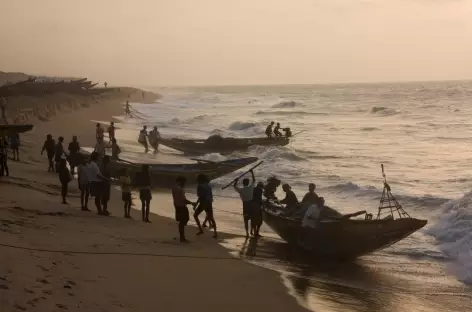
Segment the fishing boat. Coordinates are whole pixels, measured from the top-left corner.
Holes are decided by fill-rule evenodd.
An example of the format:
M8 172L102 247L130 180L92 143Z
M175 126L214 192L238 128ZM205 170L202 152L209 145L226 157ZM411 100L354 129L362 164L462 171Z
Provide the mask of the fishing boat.
M30 131L34 128L32 124L7 124L5 125L0 125L0 137L5 136L10 136L14 134Z
M372 214L361 211L352 214L344 215L327 206L323 207L314 227L302 227L302 218L285 215L280 206L273 202L267 200L263 206L264 221L286 242L315 256L340 260L351 260L370 253L386 248L410 235L426 225L428 221L410 217L391 193L390 187L386 181L382 166L382 171L384 178L384 187L376 219L372 219ZM365 219L350 219L361 215L365 215Z
M192 163L158 163L150 161L138 160L135 157L129 160L120 156L120 160L112 160L109 165L113 178L118 178L121 170L125 168L129 170L131 177L141 170L142 165L148 165L153 186L160 187L172 187L175 183L177 176L184 176L187 180L187 184L197 184L196 178L200 174L205 174L212 180L233 172L257 161L258 157L249 157L216 162L210 161L196 161ZM93 148L84 147L81 152L86 155L90 155L93 151Z
M257 145L262 146L284 146L290 143L290 138L278 137L269 138L265 137L243 138L226 138L219 136L211 136L208 138L203 140L170 138L171 139L160 138L159 143L170 148L180 151L186 154L201 155L212 153L229 154L234 152L247 150L249 147Z

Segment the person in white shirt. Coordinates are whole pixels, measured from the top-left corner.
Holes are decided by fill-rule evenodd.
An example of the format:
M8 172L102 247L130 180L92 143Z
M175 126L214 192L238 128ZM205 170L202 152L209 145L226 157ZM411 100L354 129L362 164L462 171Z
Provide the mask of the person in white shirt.
M243 203L243 216L246 233L246 237L249 237L249 221L251 218L253 207L253 191L255 184L255 178L254 174L252 170L250 170L252 177L252 183L248 178L243 179L243 187L237 187L238 179L235 180L234 185L234 189L238 192Z
M101 204L101 199L104 188L104 181L109 179L105 177L101 174L100 169L97 163L98 161L98 152L93 152L90 156L90 161L87 167L87 178L89 183L90 191L91 196L95 197L95 200L94 200L97 211L98 214L103 215Z
M78 187L81 193L80 195L81 201L81 209L84 211L90 211L88 208L88 199L90 194L89 189L88 173L87 168L87 164L84 157L80 154L78 155L81 155L80 162L79 166L77 167L78 181Z
M302 228L316 228L320 219L321 212L323 208L324 204L324 198L320 197L319 199L318 197L317 203L311 204L309 206L305 213L305 214L302 220Z
M102 159L104 155L105 157L106 151L107 146L103 138L97 138L97 142L94 149L94 152L98 153L99 160L100 159Z

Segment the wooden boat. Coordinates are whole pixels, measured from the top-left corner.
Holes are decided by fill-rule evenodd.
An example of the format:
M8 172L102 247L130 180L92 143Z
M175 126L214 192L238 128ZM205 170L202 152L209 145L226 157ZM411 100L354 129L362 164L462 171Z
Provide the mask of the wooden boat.
M21 133L25 132L30 131L33 129L33 125L29 124L22 124L24 125L18 124L7 124L5 125L0 125L0 137L5 136L10 136L17 133Z
M129 170L132 177L141 170L142 165L146 164L149 165L149 169L153 186L164 187L172 187L175 183L176 178L179 176L183 176L187 178L187 184L195 184L197 183L196 179L199 174L205 174L212 180L233 172L257 161L258 157L250 157L217 162L208 162L210 161L201 162L178 164L163 164L148 162L132 162L125 159L121 159L116 161L111 160L110 169L114 178L118 178L121 170L125 168ZM89 156L93 149L93 148L82 148L82 153Z
M247 150L249 147L257 145L262 146L285 146L290 142L290 138L280 137L269 138L265 137L245 138L225 138L218 136L212 136L204 140L185 140L174 138L169 139L161 138L159 143L170 148L180 151L186 154L202 155L212 153L228 154L237 151Z
M315 256L340 260L351 260L366 254L374 252L387 247L405 238L426 225L428 221L412 218L408 215L390 192L390 186L384 181L384 189L378 210L377 218L372 220L372 216L363 211L350 215L343 215L331 208L325 206L322 210L322 214L319 218L315 227L302 227L300 218L287 216L272 202L266 201L263 206L263 213L264 221L285 241L294 246L310 253ZM366 219L350 219L355 215L366 214ZM398 219L393 217L398 213Z

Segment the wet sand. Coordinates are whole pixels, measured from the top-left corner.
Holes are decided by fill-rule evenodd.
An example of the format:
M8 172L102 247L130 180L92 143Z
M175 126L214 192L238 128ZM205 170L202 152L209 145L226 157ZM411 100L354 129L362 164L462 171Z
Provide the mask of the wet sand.
M306 311L295 299L288 295L279 274L250 264L231 255L207 234L197 238L193 226L187 229L191 244L180 244L177 239L177 227L174 219L153 214L151 218L152 224L145 224L139 221L140 211L132 211L133 221L122 218L122 204L119 192L113 191L110 205L111 217L98 216L93 212L81 212L75 179L70 184L69 205L61 205L58 176L47 172L47 158L39 153L47 132L56 137L63 135L67 145L73 135L78 135L81 144L90 146L94 143L95 129L91 119L107 120L124 112L121 104L128 96L123 90L111 96L90 98L70 98L67 102L60 98L36 99L34 106L40 108L41 116L23 114L23 120L36 123L34 130L21 136L20 162L9 161L10 177L0 177L0 306L2 311L146 311L153 309L168 311L197 310L214 311ZM153 205L171 207L171 196L166 192L153 195ZM219 243L235 239L237 235L220 232ZM21 109L28 110L28 104L24 102ZM10 114L13 102L9 103Z

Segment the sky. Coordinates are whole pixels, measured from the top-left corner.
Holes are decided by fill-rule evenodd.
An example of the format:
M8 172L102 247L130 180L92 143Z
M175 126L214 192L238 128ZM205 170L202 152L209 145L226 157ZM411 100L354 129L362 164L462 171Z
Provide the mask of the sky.
M124 84L141 86L204 85L298 84L472 79L472 0L195 0L40 0L0 0L0 71L19 71L35 74L84 77L111 84Z

